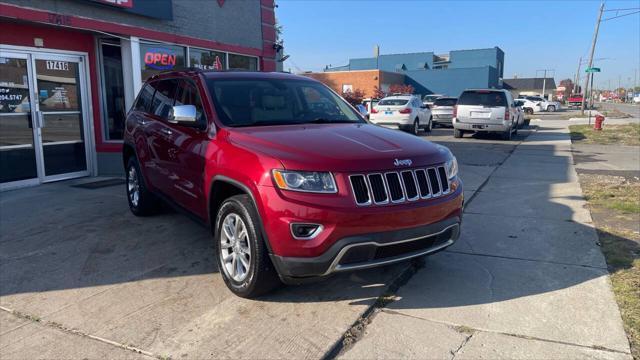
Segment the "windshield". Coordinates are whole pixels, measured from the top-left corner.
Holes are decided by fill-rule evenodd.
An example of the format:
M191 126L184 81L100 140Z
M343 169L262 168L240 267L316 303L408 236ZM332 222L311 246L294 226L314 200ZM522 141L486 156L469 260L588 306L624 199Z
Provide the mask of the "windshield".
M207 85L212 96L218 117L223 124L230 127L281 125L311 123L361 123L365 122L347 103L322 84L312 81L284 79L209 79Z
M392 98L390 99L383 99L379 101L378 105L397 106L407 105L408 101L407 99L402 99Z
M434 105L437 106L455 106L457 102L457 99L453 98L440 98L436 100L435 99Z
M501 92L491 91L465 91L460 97L458 101L458 105L480 105L486 107L498 107L507 106L507 103L505 94Z

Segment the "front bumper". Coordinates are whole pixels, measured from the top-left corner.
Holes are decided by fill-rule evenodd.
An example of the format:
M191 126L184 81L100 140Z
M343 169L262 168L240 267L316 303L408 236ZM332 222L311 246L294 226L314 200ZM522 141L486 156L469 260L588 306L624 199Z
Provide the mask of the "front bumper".
M459 238L461 219L458 215L439 222L407 229L356 235L343 238L334 243L330 248L321 255L316 257L287 257L275 255L271 255L272 261L283 281L291 284L307 282L312 279L340 272L375 267L389 264L440 251L451 245Z

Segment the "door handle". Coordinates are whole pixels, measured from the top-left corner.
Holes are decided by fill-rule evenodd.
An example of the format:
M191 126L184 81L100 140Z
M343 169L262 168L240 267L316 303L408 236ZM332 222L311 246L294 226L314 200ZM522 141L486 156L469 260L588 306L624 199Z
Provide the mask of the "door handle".
M172 135L172 131L170 129L166 128L163 128L160 130L163 134L168 135Z
M45 126L45 122L43 113L41 111L37 111L35 112L36 126L39 128L44 128Z

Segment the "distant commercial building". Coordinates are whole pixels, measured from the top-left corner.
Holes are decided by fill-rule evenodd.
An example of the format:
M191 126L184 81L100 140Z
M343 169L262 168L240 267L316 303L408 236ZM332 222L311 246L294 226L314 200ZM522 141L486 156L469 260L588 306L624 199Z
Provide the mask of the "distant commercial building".
M550 94L555 95L557 90L554 78L547 77L549 78L521 78L503 79L503 88L511 91L515 98L516 97L521 94L526 95L543 95L543 90L546 95Z
M377 70L356 70L354 71L330 71L318 73L307 73L302 75L310 77L320 81L332 88L336 92L340 93L357 89L364 91L366 97L372 97L375 86L383 91L387 91L392 84L405 84L405 75L400 73Z
M353 77L360 76L358 71L367 70L379 70L404 75L404 83L413 86L418 94L428 94L435 93L453 96L457 96L464 90L468 88L500 88L504 70L504 53L498 46L489 49L455 50L445 54L436 54L432 52L427 52L400 54L387 54L377 57L350 59L348 65L324 69L328 73L343 72L351 73ZM341 80L348 84L350 80L346 74Z

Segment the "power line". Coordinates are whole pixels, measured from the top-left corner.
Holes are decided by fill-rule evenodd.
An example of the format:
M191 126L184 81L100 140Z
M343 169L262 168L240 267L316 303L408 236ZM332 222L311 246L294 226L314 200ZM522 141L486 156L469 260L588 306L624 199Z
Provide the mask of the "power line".
M601 22L603 22L614 19L626 16L635 14L640 13L640 10L634 12L621 15L617 16L611 17L601 20Z
M620 9L608 9L604 10L604 12L619 11L637 10L640 10L640 7L636 8L632 8Z

